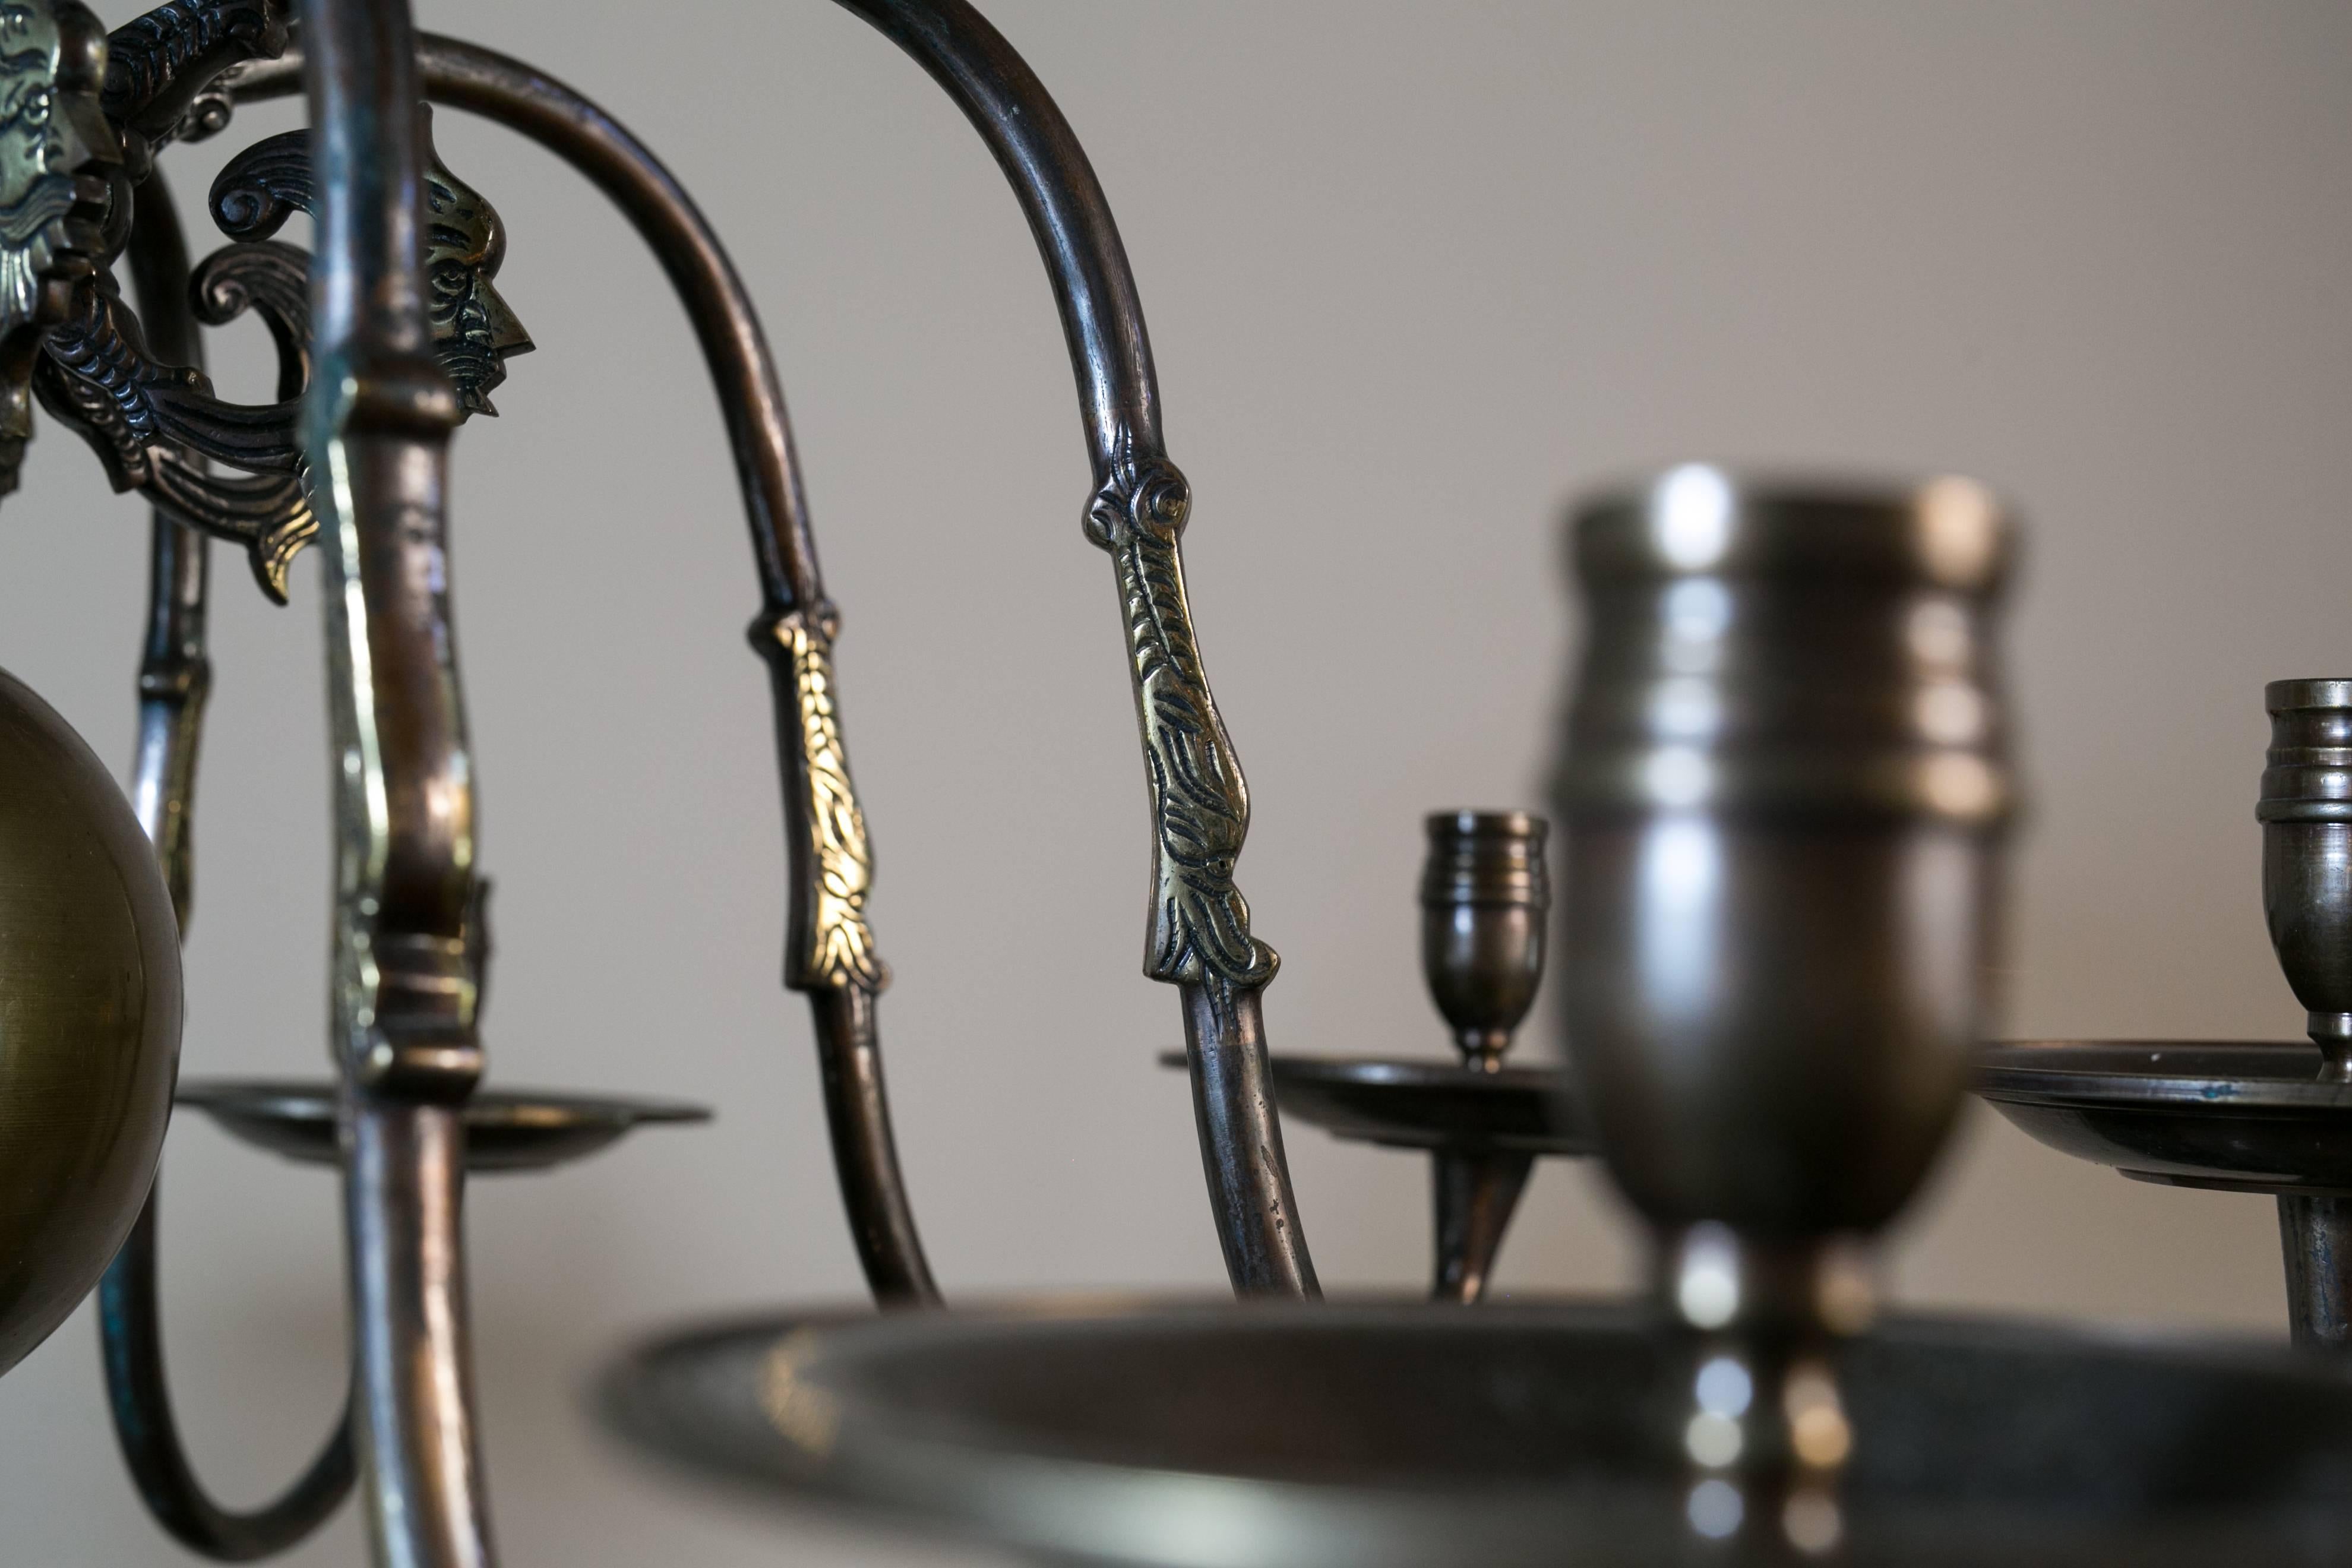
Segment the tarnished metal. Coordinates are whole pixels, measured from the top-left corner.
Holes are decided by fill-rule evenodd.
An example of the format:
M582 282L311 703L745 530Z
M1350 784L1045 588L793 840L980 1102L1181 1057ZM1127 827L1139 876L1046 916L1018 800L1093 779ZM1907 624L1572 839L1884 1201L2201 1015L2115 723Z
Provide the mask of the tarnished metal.
M1259 994L1277 964L1274 951L1250 932L1248 910L1232 878L1247 825L1247 795L1238 761L1209 692L1186 598L1179 538L1191 511L1190 487L1164 450L1155 370L1132 273L1099 183L1066 120L1021 56L965 0L841 0L919 61L964 111L997 158L1021 202L1054 281L1095 471L1085 531L1112 555L1125 623L1153 819L1153 874L1145 943L1146 973L1181 985L1197 1125L1214 1218L1231 1280L1242 1293L1311 1296L1319 1290L1292 1193L1267 1063Z
M2341 1351L2352 1348L2352 1194L2282 1194L2277 1200L2292 1340L2299 1346Z
M347 1393L316 1456L295 1481L268 1503L250 1510L227 1510L215 1500L194 1472L183 1443L168 1387L160 1315L157 1237L160 1182L102 1281L99 1300L103 1356L116 1434L133 1482L152 1515L182 1546L217 1562L251 1562L275 1555L308 1537L337 1510L352 1489L357 1471Z
M1675 1448L1652 1428L1657 1386L1676 1376L1677 1348L1630 1305L1496 1307L1471 1312L1353 1301L1318 1307L1048 1302L1043 1310L896 1315L877 1321L734 1321L674 1331L620 1360L604 1383L605 1415L635 1444L688 1472L803 1505L831 1502L855 1519L996 1544L1028 1561L1158 1568L1543 1568L1835 1563L1842 1568L2200 1568L2253 1563L2332 1568L2352 1527L2352 1387L2327 1364L2278 1347L2192 1347L2151 1338L2014 1325L1897 1320L1853 1346L1846 1373L1858 1432L1844 1537L1811 1557L1688 1540L1675 1484Z
M1248 908L1232 878L1247 826L1248 795L1238 760L1210 693L1192 626L1179 542L1191 508L1190 486L1171 461L1139 443L1132 427L1120 429L1087 518L1087 537L1112 554L1120 590L1154 825L1151 915L1146 930L1144 973L1155 979L1188 985L1263 986L1276 973L1277 956L1250 933Z
M139 740L131 784L133 806L163 866L184 941L193 910L193 809L203 720L213 675L206 645L209 553L207 541L158 507L152 515L149 612L139 671ZM167 186L154 175L137 197L140 209L126 257L150 335L166 358L201 368L203 348L187 302L189 268L184 241Z
M640 1126L707 1122L712 1113L702 1106L641 1097L589 1096L551 1091L483 1089L467 1098L462 1108L467 1170L470 1174L533 1173L550 1170L597 1152ZM175 1103L205 1112L234 1137L297 1163L334 1166L339 1161L339 1086L331 1082L236 1079L181 1081Z
M1549 889L1544 819L1521 812L1449 811L1431 815L1424 823L1429 846L1421 880L1423 973L1462 1059L1459 1067L1413 1059L1284 1056L1271 1058L1271 1081L1283 1111L1347 1139L1428 1151L1432 1157L1435 1299L1469 1304L1486 1297L1495 1258L1537 1156L1591 1153L1593 1145L1569 1088L1558 1071L1505 1066L1514 1032L1532 1005L1542 978ZM1184 1066L1185 1058L1171 1055L1161 1065Z
M404 0L305 0L302 16L318 195L313 282L314 375L301 409L326 556L331 732L339 783L337 912L332 990L334 1051L349 1089L345 1180L361 1447L373 1550L386 1568L487 1568L494 1562L474 1407L461 1220L463 1103L483 1070L467 941L475 889L473 777L449 618L445 479L448 443L463 408L432 355L421 269L425 198L414 37Z
M1265 1068L1257 992L1275 969L1274 952L1254 938L1231 872L1246 825L1246 788L1203 676L1185 597L1178 535L1190 506L1189 489L1160 444L1156 386L1135 287L1101 191L1066 122L1027 66L977 13L957 0L850 5L910 52L950 91L999 156L1036 229L1061 305L1097 470L1086 530L1114 556L1144 740L1154 826L1154 872L1146 970L1185 986L1188 1035L1204 1053L1195 1095L1219 1235L1239 1289L1309 1293L1313 1273L1298 1227ZM794 853L815 843L826 801L806 771L791 617L831 646L834 612L822 593L772 365L723 252L668 174L603 111L530 68L451 40L427 37L420 58L427 92L520 129L581 167L631 214L680 287L723 392L771 606L751 635L776 672L778 728L791 788ZM886 1224L853 1223L870 1279L888 1297L913 1279L932 1295L890 1143L869 987L864 1003L812 989L845 1192L854 1215L887 1216ZM796 870L787 974L826 972L819 957L822 858L811 851ZM249 66L234 79L239 98L282 91L287 64Z
M1528 813L1457 811L1433 814L1425 821L1428 847L1421 889L1423 971L1433 1000L1452 1029L1465 1068L1487 1075L1500 1072L1516 1031L1535 1001L1542 979L1550 892L1546 857L1547 822ZM1439 1299L1475 1303L1485 1295L1497 1252L1532 1167L1534 1152L1464 1140L1434 1152L1432 1171L1436 1261L1433 1294Z
M446 167L431 143L429 111L422 110L427 128L423 186L426 204L422 264L427 290L426 321L434 355L457 389L465 416L497 413L487 395L506 378L505 360L533 348L527 331L494 284L508 247L505 225L488 198ZM209 206L222 232L234 240L249 243L271 239L295 212L313 213L316 197L308 130L296 130L257 142L225 164L209 191Z
M231 160L214 186L211 204L216 221L235 241L197 266L194 284L200 320L220 326L249 309L268 324L279 352L279 402L264 405L236 405L215 396L198 362L152 351L104 269L76 288L66 313L45 331L32 383L50 412L90 443L118 489L137 489L193 527L243 545L263 592L282 604L291 560L316 532L307 458L297 430L297 404L309 374L308 255L268 240L291 214L313 205L307 131L268 139ZM463 412L494 412L486 394L504 377L504 359L531 345L491 281L504 257L504 230L488 202L432 157L425 174L432 351L457 389ZM200 69L284 46L283 29L262 26L252 9L233 8L233 18L173 35L174 40L210 39L208 47L158 86L167 51L148 67L121 77L171 99L199 79Z
M1998 507L1958 480L1899 493L1745 485L1692 468L1587 512L1580 542L1593 633L1559 794L1571 853L1564 1008L1613 1171L1657 1226L1665 1340L1589 1320L1517 1331L1341 1312L1278 1347L1238 1317L1205 1332L1129 1318L1033 1340L1007 1364L986 1327L873 1343L953 1349L933 1394L979 1420L977 1447L898 1467L822 1337L760 1348L751 1440L715 1405L680 1451L745 1474L744 1442L791 1445L823 1489L850 1449L923 1489L960 1473L1015 1541L1062 1552L1189 1562L1197 1532L1133 1526L1165 1499L1152 1476L1108 1468L1118 1542L1062 1528L1092 1481L1061 1452L1051 1481L985 1426L1008 1388L1040 1432L1076 1409L1087 1440L1141 1445L1230 1499L1271 1480L1290 1490L1249 1516L1269 1561L1507 1562L1700 1534L1858 1561L2022 1563L2055 1539L2075 1562L2126 1542L2141 1563L2180 1545L2286 1562L2334 1512L2338 1384L2303 1363L2103 1363L2095 1348L1878 1342L1833 1360L1869 1300L1843 1247L1900 1207L1945 1126L1979 1007L2011 788L1985 633L2008 542ZM108 1279L102 1325L118 1426L142 1496L180 1541L219 1559L266 1556L313 1529L364 1465L373 1554L383 1568L488 1568L494 1559L473 1409L460 1209L466 1171L549 1167L685 1108L568 1096L476 1096L488 942L448 588L446 445L531 343L493 284L506 245L497 211L433 155L422 92L520 129L581 169L628 214L667 268L701 340L733 440L762 595L750 639L770 666L792 866L784 979L810 999L842 1193L869 1281L884 1302L936 1300L891 1138L876 1011L889 977L867 920L875 858L848 766L834 662L840 617L824 592L773 363L740 283L694 205L643 145L578 94L516 60L411 32L404 0L302 0L302 53L286 0L170 0L106 39L75 0L19 0L0 25L0 481L13 483L35 394L157 511L136 779L142 851L129 895L148 1027L163 995L153 910L191 907L189 819L205 692L206 531L238 542L274 596L302 542L323 537L339 853L331 1017L336 1085L217 1085L188 1096L255 1142L343 1169L355 1343L353 1411L288 1494L250 1514L214 1504L182 1453L163 1379L152 1200ZM1020 57L962 0L844 0L923 63L972 120L1011 177L1055 281L1093 458L1086 534L1113 558L1153 826L1144 972L1180 987L1202 1155L1230 1276L1244 1294L1316 1293L1286 1167L1259 995L1277 968L1235 883L1248 792L1201 660L1181 553L1192 492L1163 447L1149 342L1116 226L1073 132ZM1520 813L1434 818L1423 893L1423 966L1464 1064L1287 1063L1289 1085L1342 1131L1434 1151L1440 1298L1476 1300L1533 1156L1588 1147L1587 1108L1502 1059L1544 969L1543 824ZM2263 805L2272 930L2329 1069L2273 1102L2282 1129L2349 1085L2342 784L2352 683L2301 683L2272 699L2280 727ZM1933 1451L1940 1437L2010 1432L1969 1374L2034 1394L2100 1436L2237 1402L2319 1469L2325 1497L2224 1487L2175 1496L2179 1446L2047 1479L2093 1442ZM2346 1337L2345 1198L2275 1131L2226 1158L2273 1157L2299 1341ZM301 84L315 122L232 158L211 204L231 242L190 268L153 167L162 148L221 132L236 100ZM5 1254L9 1268L52 1269L131 1207L117 1178L142 1157L136 1126L64 1184L84 1220ZM2166 1180L2214 1178L2213 1121L2119 1123L2104 1100L2066 1124ZM205 382L194 329L251 314L278 347L278 401L233 405ZM23 1078L44 1068L43 974L13 968L0 1104L49 1104ZM2033 1510L2105 1486L2179 1507L2164 1531ZM693 1390L744 1404L740 1336L685 1350ZM40 892L45 854L0 810L0 893ZM0 1370L61 1300L37 1304L0 1268ZM1848 1394L1882 1419L1905 1440L1849 1464ZM80 802L51 803L5 769L44 835L71 837ZM11 912L11 929L87 935L68 900ZM1625 1465L1631 1486L1561 1490L1597 1455ZM1405 1433L1391 1405L1422 1424L1368 1473L1331 1463ZM1131 1431L1099 1422L1105 1387L1141 1389ZM317 220L317 261L271 236L298 209ZM9 1241L47 1178L14 1169ZM1655 1373L1689 1423L1654 1443ZM0 682L22 736L48 733L36 703ZM1141 1358L1075 1358L1141 1325ZM1538 1487L1507 1499L1490 1484L1532 1456ZM125 301L111 266L126 244L143 312ZM1732 1410L1708 1378L1720 1362L1747 1380ZM1153 1415L1155 1386L1214 1420ZM84 1074L127 1057L82 1038ZM79 978L122 966L84 942ZM0 1155L43 1158L44 1138L14 1136ZM1531 1385L1548 1426L1520 1440ZM136 1112L152 1063L114 1098ZM1954 1507L1977 1531L1921 1528Z
M2352 1083L2352 679L2305 679L2271 682L2264 693L2273 732L2256 815L2263 826L2263 900L2273 946L2291 988L2307 1011L2308 1032L2322 1055L2321 1075Z
M2263 698L2273 730L2255 811L2263 834L2262 888L2266 923L2284 976L2305 1010L2309 1046L2249 1041L2052 1041L2003 1043L1979 1058L1978 1090L2015 1124L2044 1143L2146 1181L2274 1195L2284 1254L2290 1333L2298 1345L2352 1349L2352 679L2308 679L2269 682Z
M1680 1390L1681 1415L1707 1435L1689 1445L1692 1530L1780 1551L1836 1537L1838 1478L1853 1443L1835 1374L1836 1343L1869 1317L1869 1281L1851 1249L1898 1213L1924 1177L1958 1108L1989 1010L2011 784L1993 627L2015 534L2005 509L1973 482L1942 479L1913 489L1784 485L1690 464L1587 503L1572 522L1587 638L1565 725L1556 797L1566 848L1558 1004L1580 1090L1614 1182L1654 1228L1661 1302L1689 1335L1691 1373L1722 1360L1753 1396L1716 1400L1704 1378Z
M672 174L627 130L566 85L524 63L457 40L428 35L420 40L418 64L428 95L509 126L552 151L588 178L628 216L669 276L699 340L730 433L764 604L748 636L771 669L791 865L785 974L809 995L837 1171L862 1266L878 1300L895 1304L938 1300L897 1158L883 1081L877 993L856 964L824 961L862 951L877 983L887 979L864 918L863 891L871 882L871 855L848 856L845 846L866 842L847 766L830 658L839 616L824 595L779 377L754 309L715 233ZM239 100L290 92L299 80L299 57L246 67L233 79ZM827 764L810 767L810 683L821 674L830 732L817 750ZM845 847L829 868L820 842ZM796 657L803 639L822 660Z
M1517 1029L1533 1005L1543 975L1550 889L1546 854L1549 824L1528 813L1454 811L1433 814L1425 820L1428 846L1421 888L1423 973L1437 1008L1452 1027L1465 1067L1499 1071Z
M95 16L76 0L17 0L0 14L0 494L16 489L26 443L32 435L31 380L42 329L69 315L74 287L92 275L110 247L106 230L111 175L120 163L119 142L100 107L107 39Z
M226 105L214 84L224 69L247 59L275 58L286 47L290 7L286 0L166 0L110 36L104 76L103 109L122 133L126 163L142 180L155 153L173 140L199 140L226 124Z
M219 1561L252 1561L275 1554L306 1537L339 1506L356 1476L348 1394L317 1457L291 1486L263 1508L242 1511L221 1507L201 1484L182 1442L166 1373L158 1279L159 1179L100 1284L99 1316L102 1353L116 1436L140 1496L158 1522L190 1550ZM160 509L153 514L149 623L140 675L140 740L133 770L132 805L163 868L183 941L193 906L193 817L198 748L212 671L205 645L207 541ZM179 223L160 174L141 187L127 257L147 332L166 360L202 368L202 343L189 305L189 268Z

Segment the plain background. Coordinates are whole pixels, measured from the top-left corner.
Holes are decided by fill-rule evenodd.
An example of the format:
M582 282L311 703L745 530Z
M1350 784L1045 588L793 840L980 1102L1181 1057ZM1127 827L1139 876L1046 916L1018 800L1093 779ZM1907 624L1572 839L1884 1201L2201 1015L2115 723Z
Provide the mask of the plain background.
M2352 10L2323 4L1129 5L1002 0L991 9L1065 106L1111 194L1153 328L1171 447L1197 490L1188 562L1208 667L1251 781L1255 822L1240 879L1285 965L1266 1007L1280 1048L1441 1053L1414 961L1412 887L1426 809L1538 803L1575 626L1558 558L1563 500L1595 479L1693 456L1980 476L2020 499L2032 524L2009 647L2034 813L2018 860L2008 1026L2027 1036L2290 1037L2300 1024L2262 931L2253 816L2266 679L2345 673L2352 300ZM1139 977L1147 824L1109 567L1078 529L1089 481L1060 335L1032 242L992 162L943 96L876 33L820 0L426 2L422 19L528 56L604 100L673 163L731 246L776 342L844 634L838 658L847 738L880 859L874 923L899 977L884 1008L901 1146L939 1277L958 1296L1093 1285L1213 1293L1222 1284L1182 1086L1152 1060L1181 1037L1174 994ZM478 1355L495 1509L508 1562L596 1568L974 1561L735 1508L649 1474L594 1432L583 1400L603 1357L679 1317L859 1294L833 1189L803 1007L778 987L783 860L765 675L740 636L757 603L719 422L679 311L632 234L574 174L506 132L443 113L440 150L509 220L504 290L539 342L456 449L454 570L499 948L487 1034L497 1083L683 1095L721 1108L710 1129L655 1131L558 1176L481 1183L470 1209ZM203 762L186 1072L321 1072L329 843L316 562L277 611L216 552L215 694ZM2277 1334L2283 1291L2266 1201L2139 1185L2042 1151L1977 1109L1891 1253L1908 1302ZM242 1149L190 1117L171 1140L163 1231L173 1378L199 1467L227 1500L255 1500L306 1459L340 1394L341 1270L332 1179ZM129 760L146 521L68 434L47 429L0 522L0 657L113 759ZM127 1568L188 1562L142 1516L111 1447L87 1310L0 1386L0 1509L11 1563ZM1330 1286L1418 1289L1427 1263L1423 1168L1293 1129L1304 1223ZM1621 1288L1639 1254L1594 1172L1545 1168L1501 1265L1505 1290ZM189 214L226 149L293 121L282 105L167 159ZM222 388L265 397L261 331L218 335ZM350 1510L292 1563L359 1562Z

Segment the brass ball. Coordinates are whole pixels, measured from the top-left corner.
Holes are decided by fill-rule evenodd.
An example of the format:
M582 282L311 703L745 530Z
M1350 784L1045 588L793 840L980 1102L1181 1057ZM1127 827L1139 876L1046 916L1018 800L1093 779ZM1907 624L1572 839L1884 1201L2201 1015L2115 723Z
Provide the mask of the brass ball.
M41 1343L98 1281L137 1216L156 1169L175 1079L183 1004L177 923L153 850L110 773L66 721L20 681L0 670L0 1373Z

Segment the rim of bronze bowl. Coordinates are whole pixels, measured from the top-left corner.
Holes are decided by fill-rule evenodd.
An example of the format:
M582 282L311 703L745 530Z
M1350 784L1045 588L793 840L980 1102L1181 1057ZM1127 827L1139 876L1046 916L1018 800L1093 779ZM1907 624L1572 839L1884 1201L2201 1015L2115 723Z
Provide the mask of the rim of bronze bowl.
M600 1386L605 1419L640 1447L685 1471L772 1500L820 1502L889 1524L1064 1561L1174 1568L1528 1568L1681 1561L1685 1459L1650 1431L1665 1368L1682 1363L1650 1320L1616 1306L1444 1308L1329 1303L893 1315L828 1328L778 1318L684 1330L642 1345L614 1363ZM2285 1350L1981 1322L1898 1319L1848 1347L1841 1377L1854 1426L1843 1563L1908 1568L2021 1568L2126 1561L2142 1568L2333 1563L2352 1523L2352 1384L2330 1361Z

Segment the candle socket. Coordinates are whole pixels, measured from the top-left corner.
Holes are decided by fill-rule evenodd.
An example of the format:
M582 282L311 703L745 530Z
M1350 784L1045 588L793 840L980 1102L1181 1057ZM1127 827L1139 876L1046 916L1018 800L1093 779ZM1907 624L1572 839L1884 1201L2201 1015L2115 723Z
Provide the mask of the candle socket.
M1815 1555L1834 1550L1841 1530L1835 1482L1851 1442L1836 1388L1835 1344L1867 1318L1868 1289L1832 1261L1892 1220L1916 1190L1958 1109L1986 1014L2011 790L1990 630L2010 554L2011 521L1979 486L1946 479L1908 489L1756 484L1695 464L1582 508L1573 528L1588 644L1570 702L1556 799L1566 849L1559 1002L1577 1081L1613 1179L1654 1228L1662 1305L1688 1384L1669 1399L1689 1479L1685 1519L1695 1535Z
M1548 823L1528 813L1457 810L1427 816L1428 850L1421 887L1423 968L1433 1000L1450 1027L1465 1066L1486 1072L1499 1069L1516 1030L1534 1003L1543 974L1550 889L1545 857Z
M2352 1081L2352 679L2294 679L2270 682L2263 694L2273 730L2256 815L2263 826L2263 882L2264 911L2273 948L2290 986L2307 1014L2306 1031L2321 1053L2320 1078Z

